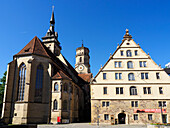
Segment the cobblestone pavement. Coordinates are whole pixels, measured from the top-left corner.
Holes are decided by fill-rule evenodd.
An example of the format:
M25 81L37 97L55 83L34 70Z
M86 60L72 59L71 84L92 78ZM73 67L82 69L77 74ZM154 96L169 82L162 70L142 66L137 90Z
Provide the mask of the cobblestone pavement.
M97 124L83 123L73 123L71 124L67 124L53 125L38 125L38 127L36 128L147 128L147 126L145 125L106 125L102 124L99 126L95 125Z

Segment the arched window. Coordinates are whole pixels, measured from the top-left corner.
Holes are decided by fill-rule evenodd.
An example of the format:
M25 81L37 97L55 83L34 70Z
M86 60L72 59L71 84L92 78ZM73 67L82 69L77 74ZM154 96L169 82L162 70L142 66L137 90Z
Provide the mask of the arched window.
M19 76L18 89L18 93L17 100L19 101L23 101L24 99L25 84L26 74L26 66L24 63L20 65L19 72Z
M79 62L82 62L82 57L80 57L79 60Z
M129 81L134 80L135 80L134 74L133 73L129 73L128 76Z
M137 95L137 88L135 86L131 86L130 89L130 95Z
M133 64L132 61L128 61L130 62L127 62L127 67L129 68L133 68Z
M127 57L131 57L132 55L131 50L128 50L126 51Z
M62 106L63 110L67 110L67 102L68 101L64 100Z
M42 65L40 63L37 68L36 76L36 80L35 93L35 101L40 102L42 101L42 94L43 80L43 76L44 70Z
M54 91L59 91L59 87L58 83L55 83L54 86Z
M53 109L56 110L58 109L58 103L56 99L55 99L53 103Z
M67 84L65 82L63 86L64 92L67 92L68 90Z

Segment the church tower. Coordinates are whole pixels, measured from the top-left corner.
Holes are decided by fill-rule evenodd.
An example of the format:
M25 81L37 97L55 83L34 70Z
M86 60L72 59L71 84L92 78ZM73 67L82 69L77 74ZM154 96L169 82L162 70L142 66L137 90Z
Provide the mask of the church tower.
M45 36L46 37L42 37L43 42L46 47L50 49L52 53L53 53L57 56L61 55L60 54L61 49L60 42L58 40L58 35L57 31L56 33L54 29L55 25L54 12L54 8L53 6L52 15L50 21L50 27L47 32Z
M82 40L82 46L77 48L76 51L76 59L75 70L80 74L87 74L91 72L90 70L90 66L89 62L90 58L89 53L89 49L86 47L84 47L83 42Z

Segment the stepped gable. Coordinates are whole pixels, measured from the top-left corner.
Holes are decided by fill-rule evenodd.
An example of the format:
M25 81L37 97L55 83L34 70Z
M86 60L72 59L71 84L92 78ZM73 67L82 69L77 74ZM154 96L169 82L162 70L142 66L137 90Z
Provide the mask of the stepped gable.
M13 56L22 56L32 54L44 56L49 57L49 56L44 47L45 47L42 43L40 39L36 36L21 50L21 51L15 55Z

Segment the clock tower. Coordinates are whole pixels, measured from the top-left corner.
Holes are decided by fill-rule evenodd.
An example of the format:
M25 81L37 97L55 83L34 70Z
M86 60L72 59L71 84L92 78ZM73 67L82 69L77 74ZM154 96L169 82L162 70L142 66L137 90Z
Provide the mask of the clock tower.
M84 47L83 42L82 40L82 46L77 48L76 51L76 59L75 70L80 74L87 74L91 72L90 70L90 66L89 62L90 58L89 53L89 49L86 47Z

